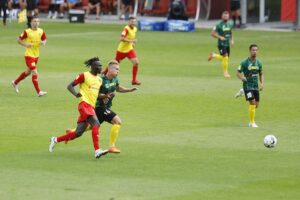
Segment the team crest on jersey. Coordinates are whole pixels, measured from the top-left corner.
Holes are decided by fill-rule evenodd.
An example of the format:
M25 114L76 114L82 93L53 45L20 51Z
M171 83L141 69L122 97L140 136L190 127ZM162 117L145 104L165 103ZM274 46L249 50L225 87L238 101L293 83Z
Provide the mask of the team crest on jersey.
M249 65L248 68L249 72L251 70L257 70L259 68L256 66Z
M107 89L111 87L111 86L115 86L117 84L113 83L107 83L106 85L105 83L105 88L107 88Z

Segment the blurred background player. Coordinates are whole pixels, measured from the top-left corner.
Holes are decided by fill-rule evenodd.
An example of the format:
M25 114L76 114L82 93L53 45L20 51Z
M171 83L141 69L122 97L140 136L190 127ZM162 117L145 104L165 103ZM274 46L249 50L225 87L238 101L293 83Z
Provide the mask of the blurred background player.
M237 77L243 81L243 88L245 95L246 100L249 102L249 119L250 117L249 127L258 127L256 123L255 122L255 111L259 104L260 98L259 90L263 90L264 86L264 77L262 69L262 63L257 59L258 47L256 44L251 44L249 48L250 55L248 58L241 62L240 66L238 68L237 73ZM260 87L258 84L258 78L260 82Z
M134 47L137 42L136 35L137 29L136 25L137 21L135 17L131 16L130 18L129 16L129 22L127 26L125 26L121 34L120 41L117 49L116 54L115 60L120 63L123 59L127 57L131 62L133 64L132 71L132 85L139 85L142 83L141 82L137 80L138 66L139 63ZM102 73L104 74L108 72L106 68Z
M38 10L37 3L38 5L38 0L26 0L27 17L27 25L29 29L31 26L31 20L34 18L32 17L37 17L38 15Z
M31 28L25 29L19 37L18 42L21 45L25 47L25 61L28 68L23 72L22 72L16 80L12 81L12 85L17 93L19 93L18 85L20 81L21 81L31 74L32 74L32 82L34 86L39 97L43 96L47 94L47 92L41 91L39 87L38 79L37 64L39 57L39 49L41 44L44 45L46 44L46 35L43 29L39 28L39 24L40 24L39 20L37 17L33 17L32 21L31 22Z
M11 23L12 19L17 19L20 14L25 11L26 7L26 0L9 0L8 2L9 18L9 19ZM27 15L26 17L26 13L23 14L25 14L24 21L26 21ZM20 19L17 20L20 21Z
M222 61L223 73L225 78L229 78L230 74L228 72L228 66L230 51L230 45L233 45L234 43L232 32L232 29L233 25L228 21L229 19L229 12L225 10L222 14L222 21L216 24L211 33L212 37L217 38L218 40L218 47L220 54L214 53L214 52L209 55L208 60L209 61L211 61L214 57L218 60Z
M65 134L58 137L52 137L50 140L49 151L53 152L56 144L63 141L68 142L69 140L73 140L81 136L89 125L91 126L93 143L95 151L95 158L99 158L103 155L107 154L109 150L101 150L99 144L99 130L100 124L98 119L94 110L99 92L100 87L102 83L102 80L97 74L101 73L102 67L98 57L95 57L90 59L85 62L86 66L91 67L90 71L85 72L81 74L73 81L68 85L68 89L75 97L80 99L79 103L78 108L80 115L77 121L77 127L75 131L69 132ZM74 87L79 84L79 92L76 92Z
M241 22L242 24L241 19L240 4L240 0L231 0L231 14L233 21L233 26L236 27L241 27ZM239 22L239 23L237 26L236 21L237 19Z
M137 80L138 66L139 63L134 47L137 42L136 35L137 29L136 25L137 21L135 17L131 16L130 18L129 16L129 21L128 25L124 27L123 31L122 31L119 45L117 49L116 56L115 60L116 60L120 63L123 59L127 57L132 63L133 64L132 71L132 85L139 85L142 83L141 82Z
M118 137L121 124L121 120L119 116L115 112L111 110L112 105L112 101L115 96L115 91L123 93L132 92L138 89L136 88L126 88L120 85L117 77L119 72L119 63L114 60L109 62L107 69L107 73L101 76L102 80L102 84L100 88L100 92L98 98L95 109L97 117L101 125L105 121L112 124L112 127L110 133L110 140L108 152L111 153L118 153L122 152L116 147L116 141ZM67 129L67 133L75 130Z
M8 0L0 0L0 13L3 13L3 17L2 15L3 21L3 26L6 26L7 13L8 5Z

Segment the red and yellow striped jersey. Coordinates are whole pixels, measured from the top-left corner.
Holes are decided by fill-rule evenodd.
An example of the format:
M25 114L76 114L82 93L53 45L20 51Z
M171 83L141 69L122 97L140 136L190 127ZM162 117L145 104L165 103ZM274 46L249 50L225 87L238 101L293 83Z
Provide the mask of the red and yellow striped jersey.
M89 71L83 73L78 76L77 77L74 81L75 84L79 84L79 92L81 93L82 97L80 97L80 102L84 101L94 107L95 107L99 92L100 87L102 83L102 81L101 77L93 75Z
M125 26L122 32L121 36L122 36L129 39L135 39L136 37L137 28L136 27L132 28L128 25L126 26ZM133 43L129 42L120 41L117 51L118 50L119 52L126 53L133 49Z
M26 48L25 52L25 56L27 56L35 58L39 57L39 49L41 42L46 40L46 35L42 28L37 28L37 30L34 30L30 28L29 28L25 30L24 30L20 36L19 35L19 39L20 39L27 43L32 44L32 47L28 48Z

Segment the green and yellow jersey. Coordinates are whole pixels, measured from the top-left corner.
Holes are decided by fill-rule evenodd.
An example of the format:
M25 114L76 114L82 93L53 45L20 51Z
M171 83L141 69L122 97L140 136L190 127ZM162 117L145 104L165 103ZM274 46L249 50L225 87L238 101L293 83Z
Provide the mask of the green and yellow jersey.
M219 39L218 40L218 46L230 46L230 41L232 36L232 32L233 24L229 22L223 23L225 22L221 21L220 22L216 24L216 25L213 29L217 34L224 37L225 39L224 41Z
M117 88L119 85L119 81L117 77L116 77L112 79L108 79L105 74L101 76L102 80L102 84L100 88L100 93L103 94L107 94L113 92L115 92ZM112 105L112 99L108 99L110 100L107 102L102 101L104 100L99 100L98 98L96 105L96 107L103 107L110 108Z
M262 71L262 63L257 59L253 61L248 58L241 62L241 63L239 67L238 68L238 72L243 73L245 77L248 80L243 82L243 87L245 91L250 90L259 90L258 82L259 78L259 75Z

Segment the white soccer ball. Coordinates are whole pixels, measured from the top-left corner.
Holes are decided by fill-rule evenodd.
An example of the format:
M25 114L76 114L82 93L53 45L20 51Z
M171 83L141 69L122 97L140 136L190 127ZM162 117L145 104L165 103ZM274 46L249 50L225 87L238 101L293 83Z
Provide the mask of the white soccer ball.
M264 142L264 146L268 148L272 148L276 146L277 142L277 138L273 135L267 135L266 137L265 135Z

